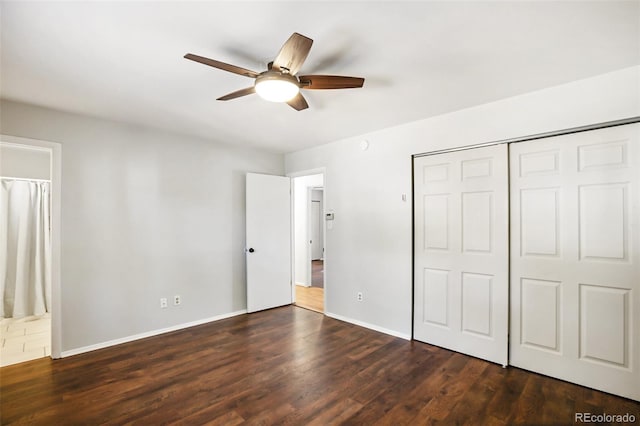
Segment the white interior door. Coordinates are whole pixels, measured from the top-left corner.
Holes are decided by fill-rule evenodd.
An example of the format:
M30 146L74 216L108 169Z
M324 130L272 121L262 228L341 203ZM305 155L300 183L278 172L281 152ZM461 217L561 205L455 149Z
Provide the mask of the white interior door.
M640 124L634 124L511 145L511 324L510 364L640 401Z
M322 219L321 214L320 201L311 200L310 224L311 232L310 239L311 237L311 246L312 260L320 260L323 256L322 232L321 221Z
M507 146L503 145L494 146L415 158L414 163L414 257L415 261L414 286L414 339L426 342L501 364L507 365L508 341L508 172Z
M291 270L291 220L290 179L286 177L248 173L246 177L246 215L247 309L249 313L292 303Z

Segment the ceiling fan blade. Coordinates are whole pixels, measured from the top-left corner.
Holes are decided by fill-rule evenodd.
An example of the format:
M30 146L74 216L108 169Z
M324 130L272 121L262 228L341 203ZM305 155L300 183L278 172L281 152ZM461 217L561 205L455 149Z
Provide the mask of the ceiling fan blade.
M284 68L287 69L290 74L295 75L303 64L312 46L313 40L298 33L293 33L291 37L284 44L273 62L273 68L280 71Z
M240 67L197 55L189 53L184 56L184 58L207 65L223 70L237 74L252 78L256 78L259 74L259 73Z
M287 104L298 111L306 109L309 107L305 99L300 92L295 97L288 101Z
M331 89L360 88L364 85L364 78L343 76L323 75L307 75L303 76L299 76L300 86L303 89L316 89L314 90Z
M245 88L228 94L223 96L219 98L217 98L217 100L224 101L233 99L251 94L255 93L255 89L253 85L252 87Z

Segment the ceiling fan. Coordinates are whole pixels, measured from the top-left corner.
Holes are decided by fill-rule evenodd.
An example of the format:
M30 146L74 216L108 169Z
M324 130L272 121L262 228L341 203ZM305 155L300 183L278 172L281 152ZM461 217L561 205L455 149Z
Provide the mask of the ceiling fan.
M247 77L255 79L254 85L225 95L217 99L223 101L229 100L255 93L267 100L275 102L285 102L298 111L308 108L308 104L299 89L318 90L331 89L362 88L365 78L329 75L308 75L296 76L309 53L314 40L294 32L289 39L285 42L274 60L267 65L267 70L260 73L237 66L189 53L184 56L184 58Z

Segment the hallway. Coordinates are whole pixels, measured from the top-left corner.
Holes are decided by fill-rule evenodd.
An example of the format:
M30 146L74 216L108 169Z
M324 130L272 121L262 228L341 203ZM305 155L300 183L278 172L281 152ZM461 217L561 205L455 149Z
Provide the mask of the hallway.
M296 285L296 299L295 305L299 307L311 310L320 313L324 313L324 289L317 287L308 287Z
M323 313L324 311L324 264L323 260L312 260L312 285L309 287L298 285L296 287L295 304L300 307Z
M324 288L324 260L312 260L312 287Z

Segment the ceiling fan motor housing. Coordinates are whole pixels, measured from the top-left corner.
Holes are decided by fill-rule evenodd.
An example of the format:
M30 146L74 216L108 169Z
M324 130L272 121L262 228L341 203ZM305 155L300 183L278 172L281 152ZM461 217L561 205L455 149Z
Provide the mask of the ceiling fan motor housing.
M262 73L257 77L254 84L256 92L262 97L267 100L275 102L284 102L293 98L299 91L300 86L299 81L296 77L290 74L272 70L269 70Z

